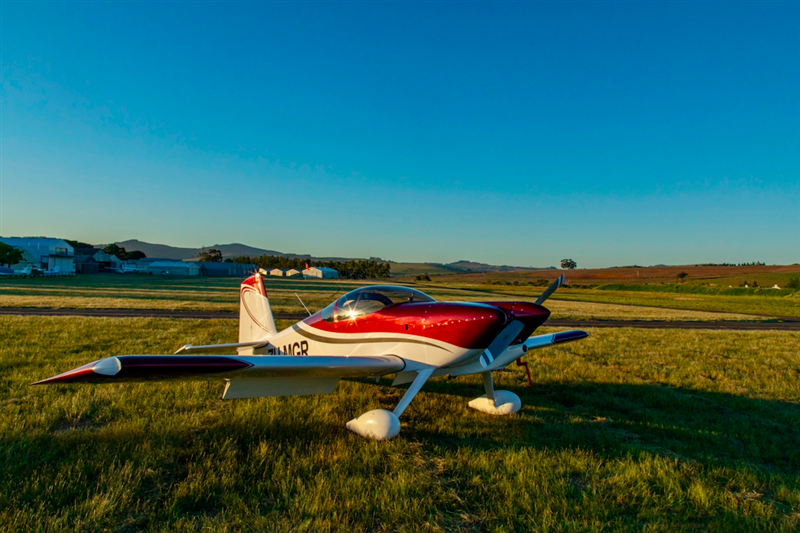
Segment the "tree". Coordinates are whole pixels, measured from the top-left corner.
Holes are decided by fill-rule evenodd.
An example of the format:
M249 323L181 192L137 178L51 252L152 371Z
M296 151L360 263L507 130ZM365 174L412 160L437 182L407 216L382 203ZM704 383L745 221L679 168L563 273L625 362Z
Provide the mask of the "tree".
M113 255L119 258L124 260L124 257L127 253L125 249L114 243L112 243L103 248L103 252L109 255Z
M351 260L342 262L334 261L316 261L306 258L289 258L281 256L270 256L266 255L257 257L241 256L233 258L233 262L243 264L253 264L266 270L276 269L293 269L301 270L307 266L327 267L338 271L340 279L385 279L391 277L391 264L387 262L382 263L377 261L367 260Z
M431 281L431 279L427 273L425 274L416 276L416 281Z
M679 279L678 280L682 282L688 275L688 273L682 271L675 276Z
M94 246L90 244L75 240L64 239L68 244L74 248L93 248Z
M791 276L788 280L786 284L786 288L795 290L800 289L800 277L796 276Z
M208 251L202 250L199 255L200 261L207 262L222 262L223 260L222 251L215 249L209 249Z
M577 264L574 260L570 259L565 259L561 260L561 268L563 269L567 269L571 270L576 268Z
M121 247L114 243L112 243L103 248L103 252L109 255L113 255L123 261L138 260L146 257L145 253L140 251L135 251L127 252L124 247Z
M11 265L19 263L23 258L23 251L17 248L15 248L0 241L0 265L5 265L3 264Z

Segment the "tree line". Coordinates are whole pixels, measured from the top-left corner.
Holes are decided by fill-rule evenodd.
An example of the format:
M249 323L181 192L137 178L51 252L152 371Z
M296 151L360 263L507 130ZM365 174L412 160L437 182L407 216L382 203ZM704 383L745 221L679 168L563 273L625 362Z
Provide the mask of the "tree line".
M277 269L294 269L302 271L306 266L327 267L338 271L340 279L385 279L391 277L390 264L373 260L350 260L342 262L336 261L326 261L297 258L290 258L279 256L264 255L258 257L242 256L233 258L233 262L243 264L253 264L265 270Z
M731 263L708 263L696 265L697 266L713 266L711 267L722 266L726 267L729 266L766 266L765 262L753 261L755 262Z

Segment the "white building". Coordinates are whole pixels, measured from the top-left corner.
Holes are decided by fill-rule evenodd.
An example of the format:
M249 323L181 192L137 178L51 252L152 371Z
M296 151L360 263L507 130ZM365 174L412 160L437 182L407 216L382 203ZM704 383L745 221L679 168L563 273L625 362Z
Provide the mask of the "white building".
M311 267L301 271L304 278L332 279L338 279L339 277L338 271L330 268L324 267Z
M290 270L286 270L284 275L287 277L300 277L302 276L301 272L295 269L288 269Z
M269 276L276 276L281 277L285 276L285 270L276 268L269 271Z
M146 269L146 272L152 274L167 275L196 276L200 274L200 265L193 262L177 261L159 261L149 264Z
M25 256L22 263L18 264L17 268L24 268L31 265L41 269L53 271L56 267L61 274L75 274L74 248L62 239L35 237L0 237L0 241L8 245L22 250Z

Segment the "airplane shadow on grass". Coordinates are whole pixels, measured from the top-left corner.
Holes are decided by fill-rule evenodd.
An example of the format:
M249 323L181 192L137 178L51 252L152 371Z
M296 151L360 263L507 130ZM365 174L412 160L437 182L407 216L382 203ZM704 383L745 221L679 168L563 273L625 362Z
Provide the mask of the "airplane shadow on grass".
M764 472L795 475L800 468L800 404L672 387L659 384L611 384L586 382L513 385L507 379L497 383L496 387L516 393L523 403L520 412L510 417L496 417L473 411L467 407L467 402L483 393L481 384L439 380L427 383L423 391L463 398L464 411L438 414L448 419L445 423L437 419L437 414L408 408L402 436L445 447L473 447L486 450L500 448L580 449L594 452L609 459L641 452L688 461L729 466L746 465Z
M589 451L603 460L647 454L714 466L753 469L761 474L794 477L800 468L800 406L794 403L671 387L657 384L554 383L522 385L502 373L496 380L497 387L514 392L521 398L523 407L515 416L496 417L468 409L467 402L483 393L482 386L473 379L431 379L401 418L403 428L397 440L377 446L402 447L404 442L420 444L429 453L454 452L466 448L486 452L531 449L561 451L571 449ZM391 409L405 390L386 388L387 379L378 384L361 381L348 385L361 390L362 401L347 395L222 402L187 409L208 413L208 423L190 427L178 424L142 425L109 429L125 416L106 413L103 423L90 418L72 426L58 425L49 432L21 440L0 435L0 446L6 450L0 460L10 478L23 479L37 469L59 469L97 454L135 461L137 447L146 441L151 448L164 450L162 456L175 476L181 477L186 465L197 460L197 456L218 448L220 442L228 442L246 456L260 446L275 450L317 450L342 439L352 439L348 446L373 446L343 428L346 421L361 414L364 387L371 389L367 408ZM129 401L148 403L134 394Z

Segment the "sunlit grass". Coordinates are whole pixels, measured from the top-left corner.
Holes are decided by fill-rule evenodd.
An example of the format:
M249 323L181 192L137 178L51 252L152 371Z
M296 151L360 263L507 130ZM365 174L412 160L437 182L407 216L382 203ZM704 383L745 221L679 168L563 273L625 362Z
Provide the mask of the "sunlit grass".
M89 276L59 279L10 280L6 283L0 283L0 307L88 308L99 309L150 309L216 311L238 312L238 279L198 278L194 280L183 278ZM688 304L685 309L672 309L670 295L659 296L651 307L621 304L638 302L642 298L652 298L649 294L633 293L631 298L621 297L619 292L579 291L562 288L547 303L555 318L568 319L631 320L760 320L765 318L740 313L697 311ZM356 287L375 282L363 282L284 280L267 279L266 286L274 312L300 314L306 312L297 297L313 312L322 309L339 296ZM543 289L534 287L496 287L473 290L420 286L422 290L441 301L535 300ZM706 297L713 299L711 307L720 308L726 297ZM705 300L684 296L683 304L701 303ZM616 303L581 301L591 299L613 299Z
M396 440L376 444L345 431L345 422L371 408L392 408L405 391L381 384L343 380L331 396L220 401L223 382L203 382L33 387L29 383L104 356L129 353L170 353L180 345L236 341L236 322L227 320L112 319L47 317L0 317L0 366L3 383L0 404L0 531L124 530L173 531L531 531L705 531L796 531L800 525L800 429L800 334L781 332L732 332L618 329L590 331L589 339L528 354L534 382L529 388L517 367L496 374L497 387L515 391L523 400L523 409L512 417L492 417L469 409L466 402L482 393L479 376L431 380L403 415L403 430Z
M772 297L716 295L712 294L686 294L666 292L653 292L588 289L572 289L563 286L550 299L562 301L576 301L601 304L612 304L639 307L667 308L679 310L688 310L721 313L734 313L748 315L800 317L800 294L788 291L783 294ZM543 287L520 286L471 285L461 284L447 284L447 289L451 290L462 289L472 291L483 291L515 296L535 298L543 291Z

